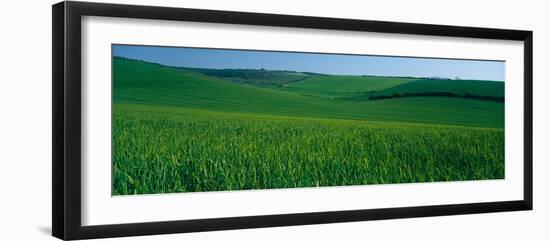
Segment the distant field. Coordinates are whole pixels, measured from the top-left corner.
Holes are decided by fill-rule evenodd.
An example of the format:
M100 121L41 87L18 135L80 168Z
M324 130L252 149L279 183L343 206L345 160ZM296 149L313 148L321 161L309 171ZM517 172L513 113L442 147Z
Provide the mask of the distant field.
M305 75L310 77L285 83L279 79L266 87L262 80L244 83L191 70L174 68L133 60L113 58L113 121L113 195L301 187L495 179L504 178L504 102L444 97L416 97L359 101L342 98L356 95L435 89L469 93L501 95L498 84L475 81L460 84L403 78Z
M447 124L501 128L504 124L503 113L505 106L501 103L463 99L435 97L418 97L414 98L359 102L308 96L298 93L267 88L260 88L250 85L232 83L218 78L214 78L190 71L183 71L141 62L115 59L114 66L115 89L114 98L115 103L128 103L161 106L173 106L195 108L228 112L238 112L305 117L317 117L343 119L389 121Z
M365 92L378 91L414 81L414 79L406 78L379 77L359 76L315 76L307 79L289 84L289 87L312 90L322 92L342 93Z
M498 81L489 81L467 80L442 80L422 79L384 89L377 94L409 93L422 92L453 92L463 94L468 93L481 96L504 96L504 82Z
M222 78L237 83L242 83L265 87L277 87L286 84L303 80L312 76L312 74L292 71L273 71L265 70L243 69L204 69L182 68L184 70L192 71L212 77Z
M280 89L288 91L312 96L358 100L368 100L372 97L386 96L387 97L404 95L427 94L433 95L444 94L457 96L494 97L493 99L503 99L504 95L504 83L500 81L460 80L408 78L358 76L313 76L302 81L294 82Z

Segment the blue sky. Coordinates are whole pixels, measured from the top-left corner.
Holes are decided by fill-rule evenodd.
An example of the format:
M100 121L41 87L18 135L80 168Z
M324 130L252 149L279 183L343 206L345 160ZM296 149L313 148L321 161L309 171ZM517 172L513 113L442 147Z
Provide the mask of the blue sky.
M330 74L351 75L409 76L420 77L438 77L504 81L504 62L500 61L462 60L424 58L391 57L359 55L323 54L244 50L231 50L196 48L139 46L123 45L113 45L113 55L135 59L139 59L171 66L202 68L238 68L278 70L287 70Z

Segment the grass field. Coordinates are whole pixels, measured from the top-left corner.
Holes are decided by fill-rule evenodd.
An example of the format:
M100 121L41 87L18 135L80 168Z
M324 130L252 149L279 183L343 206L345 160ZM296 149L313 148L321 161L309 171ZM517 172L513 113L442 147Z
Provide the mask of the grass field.
M316 77L309 78L305 80L289 84L289 87L295 88L312 90L321 92L342 93L364 92L379 91L406 83L415 81L411 78L376 77L366 76L314 76Z
M113 58L113 195L303 187L400 183L497 179L504 178L504 103L471 99L440 97L415 97L368 101L356 101L334 98L352 94L379 93L399 89L421 89L430 84L426 79L344 76L313 76L287 84L284 88L280 86L261 87L256 85L259 81L242 83L207 75L188 69L179 69L133 60ZM503 95L498 86L487 81L464 81L464 85L446 84L445 90L470 93L483 91L484 95Z

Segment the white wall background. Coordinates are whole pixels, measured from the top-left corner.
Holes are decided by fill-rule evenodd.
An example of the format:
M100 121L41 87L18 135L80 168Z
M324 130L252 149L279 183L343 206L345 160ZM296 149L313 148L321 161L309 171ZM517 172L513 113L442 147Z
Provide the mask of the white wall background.
M462 0L458 1L418 0L353 1L285 0L258 1L236 0L229 1L201 0L112 0L108 2L165 5L196 8L275 13L425 23L534 30L534 36L534 201L535 211L377 221L213 232L124 238L115 240L331 240L339 239L358 240L549 240L550 200L550 185L548 145L546 135L550 134L550 112L546 105L550 100L550 72L548 56L550 48L550 19L547 14L549 8L545 1ZM51 6L55 1L34 0L5 2L0 10L0 143L0 240L56 240L50 236L51 228L51 49Z

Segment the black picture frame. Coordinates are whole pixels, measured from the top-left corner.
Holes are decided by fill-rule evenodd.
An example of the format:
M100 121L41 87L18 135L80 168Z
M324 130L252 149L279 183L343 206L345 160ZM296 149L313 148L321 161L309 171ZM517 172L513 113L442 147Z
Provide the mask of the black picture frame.
M160 7L80 2L69 2L59 2L52 6L52 18L53 30L52 37L53 89L52 164L53 183L52 206L52 235L61 239L81 239L160 234L299 225L436 216L526 210L532 210L533 199L532 184L532 99L533 33L528 31L437 25L313 17L270 14ZM321 29L438 36L443 36L524 41L524 192L523 199L498 202L470 203L428 206L306 213L172 221L137 223L91 226L82 226L81 220L81 131L81 21L82 16L96 16L202 22Z

